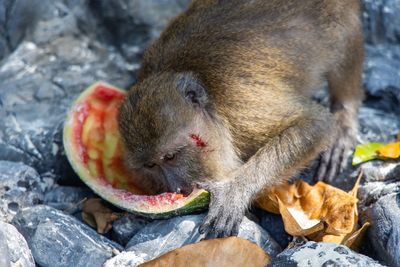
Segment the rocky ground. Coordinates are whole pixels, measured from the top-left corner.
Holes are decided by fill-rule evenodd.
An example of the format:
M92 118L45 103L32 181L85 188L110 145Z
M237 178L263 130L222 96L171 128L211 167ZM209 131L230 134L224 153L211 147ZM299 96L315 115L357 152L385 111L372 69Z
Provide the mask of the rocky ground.
M112 232L105 236L100 235L80 220L80 200L93 194L76 177L66 159L62 148L61 131L66 112L72 101L82 90L97 80L103 80L123 88L129 88L134 82L141 55L146 45L159 34L169 19L187 7L187 0L0 0L0 266L105 266L109 267L132 266L184 245L195 242L201 238L196 232L203 215L190 215L167 220L153 221L131 215L114 222ZM290 239L285 233L279 216L256 210L252 220L245 220L241 227L240 236L256 243L274 257L271 266L292 266L299 264L306 266L380 266L375 260L387 266L400 266L400 163L371 162L363 165L365 180L360 190L362 220L372 222L361 254L333 244L301 243L284 251ZM400 130L400 0L364 0L364 27L366 35L366 59L364 77L366 100L360 112L360 125L359 142L392 140ZM342 188L351 188L357 169L350 169L335 182Z

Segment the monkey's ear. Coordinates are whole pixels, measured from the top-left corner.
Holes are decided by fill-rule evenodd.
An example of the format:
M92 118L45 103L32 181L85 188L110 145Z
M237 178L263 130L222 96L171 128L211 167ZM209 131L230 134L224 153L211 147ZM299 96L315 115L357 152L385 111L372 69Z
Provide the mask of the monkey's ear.
M191 73L181 73L178 75L177 86L178 90L184 98L194 105L197 106L204 108L206 105L208 101L208 99L206 91L204 87L198 79Z

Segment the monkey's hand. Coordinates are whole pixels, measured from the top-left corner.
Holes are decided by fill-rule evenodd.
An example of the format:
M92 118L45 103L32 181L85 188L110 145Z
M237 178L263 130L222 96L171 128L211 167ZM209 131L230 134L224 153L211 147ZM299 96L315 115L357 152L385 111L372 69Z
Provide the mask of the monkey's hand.
M317 179L331 184L335 177L342 172L346 167L349 161L349 157L353 151L354 147L356 143L357 125L357 121L356 117L348 114L348 112L336 112L335 116L337 127L336 131L335 131L333 143L330 148L322 154L317 172Z
M220 238L222 237L235 236L238 234L239 228L250 200L245 198L241 192L237 192L239 187L235 187L235 181L223 182L215 182L202 183L199 185L210 193L210 198L209 211L198 231L202 234L205 234L206 239Z

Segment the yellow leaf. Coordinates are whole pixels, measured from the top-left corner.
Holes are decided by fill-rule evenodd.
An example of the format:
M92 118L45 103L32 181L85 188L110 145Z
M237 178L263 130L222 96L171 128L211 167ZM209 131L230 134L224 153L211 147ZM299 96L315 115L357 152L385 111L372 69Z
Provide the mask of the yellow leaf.
M377 155L378 153L378 158L383 159L396 159L400 157L400 141L397 142L388 144L379 149L378 148Z
M188 245L165 254L155 259L138 266L145 267L184 266L192 267L213 266L228 266L232 267L253 266L266 266L270 261L270 257L262 249L252 242L236 237L231 237L227 238L217 239L202 241L195 244Z

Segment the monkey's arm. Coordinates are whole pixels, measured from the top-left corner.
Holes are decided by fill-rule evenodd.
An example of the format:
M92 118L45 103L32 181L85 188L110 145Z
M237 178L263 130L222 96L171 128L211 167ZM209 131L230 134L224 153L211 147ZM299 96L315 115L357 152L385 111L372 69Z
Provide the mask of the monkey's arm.
M296 120L279 134L272 138L247 162L232 174L228 182L210 183L204 187L211 193L211 200L209 212L200 229L201 233L207 232L207 238L222 237L233 235L237 235L239 226L246 210L255 196L263 187L276 185L286 180L324 149L329 142L333 130L331 114L319 105L306 100L298 106L294 104L286 108L296 110Z

